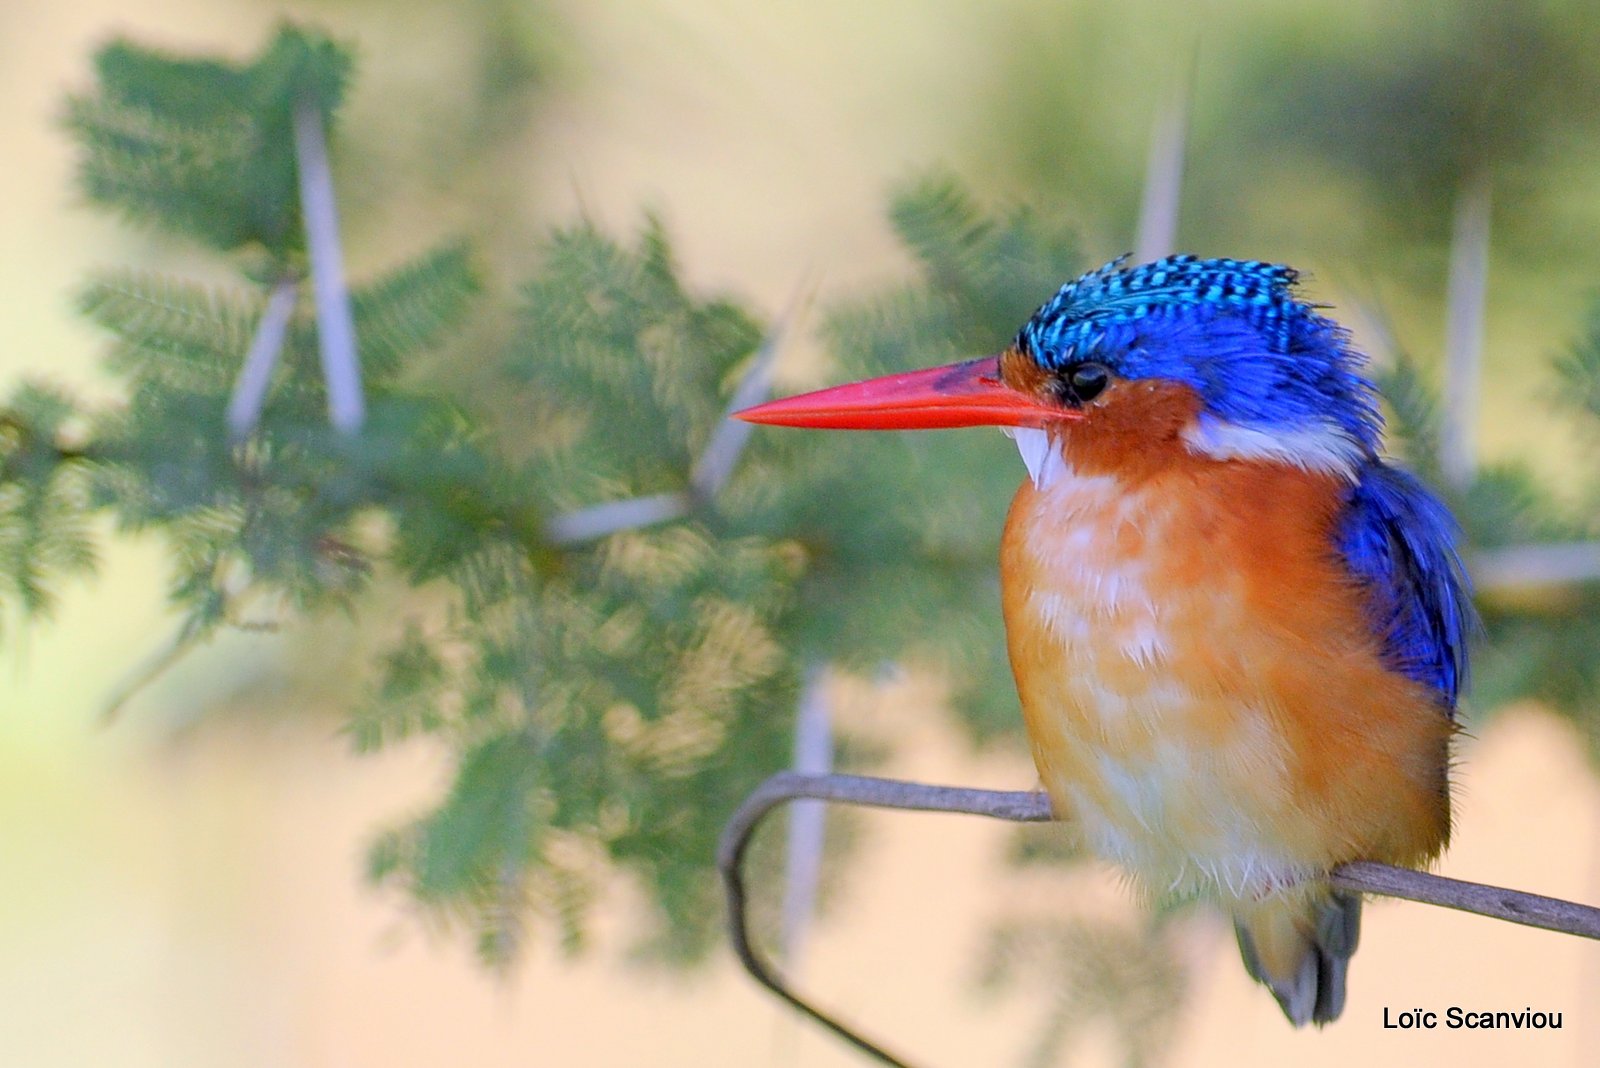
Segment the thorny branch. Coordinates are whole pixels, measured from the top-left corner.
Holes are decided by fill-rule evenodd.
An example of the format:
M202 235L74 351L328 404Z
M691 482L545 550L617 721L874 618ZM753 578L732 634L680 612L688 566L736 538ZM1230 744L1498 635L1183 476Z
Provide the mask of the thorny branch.
M879 808L977 815L1014 822L1045 822L1054 818L1045 794L1032 791L999 791L943 786L840 774L816 775L789 771L775 774L749 795L725 826L716 857L727 897L729 934L735 953L749 974L775 994L849 1043L886 1065L909 1068L908 1062L855 1031L799 995L754 946L749 928L742 862L755 830L767 813L778 806L802 798ZM1588 938L1600 939L1600 908L1513 890L1447 878L1423 872L1366 861L1343 864L1332 871L1329 882L1341 889L1406 899Z
M754 427L730 418L734 412L763 400L770 390L771 372L793 321L801 314L805 297L803 287L763 340L730 399L721 422L690 470L688 490L607 502L553 517L546 525L545 536L557 545L566 546L592 541L620 531L647 527L686 517L698 506L712 500L723 488L735 468Z

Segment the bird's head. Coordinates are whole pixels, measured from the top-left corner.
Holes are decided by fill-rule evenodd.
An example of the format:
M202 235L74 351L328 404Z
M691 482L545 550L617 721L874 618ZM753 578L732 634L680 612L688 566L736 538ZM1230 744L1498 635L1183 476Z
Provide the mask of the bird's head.
M1268 263L1180 255L1131 268L1116 260L1067 284L1025 323L1010 346L997 356L846 385L773 402L738 413L743 420L780 425L858 429L904 429L994 425L1011 429L1037 482L1043 464L1060 449L1079 467L1150 468L1178 458L1277 462L1349 477L1377 449L1381 423L1372 389L1344 330L1295 295L1295 271Z

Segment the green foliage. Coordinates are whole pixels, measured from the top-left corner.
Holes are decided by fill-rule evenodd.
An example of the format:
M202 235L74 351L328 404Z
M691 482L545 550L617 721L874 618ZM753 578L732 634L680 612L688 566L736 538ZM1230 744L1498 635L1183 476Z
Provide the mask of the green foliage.
M476 516L516 508L508 496L474 495L490 481L488 474L460 478L468 469L492 469L493 461L474 450L465 424L444 400L411 394L393 384L398 363L426 355L462 320L476 283L458 251L435 254L354 294L358 331L369 324L380 361L368 381L369 431L351 440L328 427L314 332L304 308L290 330L265 410L249 440L234 443L222 419L235 375L265 299L223 296L193 284L126 274L92 284L83 297L84 311L116 338L109 362L127 381L128 403L97 420L96 437L102 490L126 526L173 529L186 547L176 585L190 604L215 604L225 573L257 590L271 590L302 610L343 599L359 585L364 568L349 566L366 546L361 522L373 509L390 509L411 521L397 529L395 552L423 577L441 566L435 546L461 531L463 498Z
M329 40L286 26L256 60L246 65L171 57L121 40L108 45L96 56L97 89L69 100L66 120L85 150L80 175L89 200L120 211L132 220L181 234L222 251L257 245L279 260L301 247L294 155L283 150L290 143L294 109L301 103L319 109L326 124L340 104L350 70L349 54Z
M118 272L101 277L86 288L79 299L80 312L118 339L107 359L109 368L127 378L134 389L166 382L173 387L225 399L236 369L230 366L247 347L264 303L238 294L222 294L191 283L133 272Z
M396 470L433 469L440 492L457 487L460 528L397 554L417 582L438 574L457 595L445 621L415 622L382 664L374 700L354 718L353 735L361 749L415 734L433 734L458 754L454 783L441 805L379 841L370 866L375 873L467 926L487 960L503 964L525 941L530 916L548 920L568 950L581 947L585 911L609 873L623 871L645 890L658 918L640 947L653 955L682 960L702 954L714 931L715 901L710 862L720 821L705 814L729 811L786 753L795 668L772 628L789 601L797 560L788 543L711 529L709 515L651 531L626 530L592 540L553 544L535 527L543 573L526 571L484 539L496 526L493 514L473 515L472 502L514 486L526 509L551 515L653 493L687 491L692 465L722 413L730 373L751 354L761 335L752 318L727 301L699 302L681 289L662 227L652 219L632 250L585 224L551 235L540 271L526 287L516 339L500 361L501 376L527 405L537 447L527 464L469 471L442 469L398 440Z
M1441 406L1436 390L1414 358L1403 354L1376 375L1377 384L1390 412L1389 446L1399 454L1409 469L1443 492L1460 524L1466 548L1484 548L1578 536L1574 519L1563 516L1535 475L1520 463L1504 462L1487 465L1478 471L1472 484L1459 492L1448 491L1439 465Z
M1061 283L1081 271L1084 265L1075 231L1061 219L1041 216L1028 207L1016 207L999 216L988 215L962 184L948 174L935 173L903 189L891 200L890 213L896 232L921 265L922 287L932 291L938 311L933 325L948 329L939 339L959 352L996 351Z
M384 384L394 382L419 353L432 351L453 335L467 316L482 287L465 243L455 242L439 247L351 294L365 382Z
M1452 16L1396 29L1397 41L1361 62L1328 54L1312 59L1310 69L1291 83L1294 90L1277 96L1279 125L1320 147L1323 160L1340 160L1359 169L1363 176L1390 186L1385 194L1440 211L1439 197L1448 197L1462 178L1484 168L1504 167L1528 159L1562 110L1592 105L1596 84L1586 73L1583 43L1566 24L1535 7L1462 5ZM1529 122L1529 115L1539 115L1544 122Z
M295 107L314 106L330 123L351 68L348 53L322 37L286 26L254 62L244 65L169 57L120 41L99 53L96 89L71 100L67 122L82 144L82 177L91 200L220 251L246 251L244 290L124 271L107 274L87 287L79 300L84 313L115 338L107 365L126 382L126 404L94 416L97 501L112 505L124 526L161 528L175 547L174 596L193 613L185 628L194 633L239 617L238 606L266 602L301 611L348 601L369 573L368 516L380 509L398 516L393 552L417 578L428 578L492 541L527 539L533 524L492 461L470 443L467 423L439 397L414 395L401 386L401 368L437 351L463 321L480 285L463 246L450 244L351 294L369 392L368 433L350 440L328 428L315 331L305 300L297 302L264 411L248 441L233 441L222 415L265 305L265 283L298 278L302 243L292 128ZM457 535L486 516L496 521L466 550Z
M487 424L444 357L482 288L463 246L440 247L352 291L369 417L358 436L328 428L315 327L301 282L288 115L308 92L333 112L349 61L324 40L288 28L252 66L169 59L120 43L101 55L99 86L73 103L70 124L84 146L84 178L100 202L227 253L253 249L226 285L114 271L89 285L80 307L113 338L107 364L126 384L125 403L91 416L95 498L125 526L159 531L173 550L173 597L189 611L175 650L224 625L279 624L336 605L359 616L373 575L434 591L401 611L399 640L373 664L371 697L350 716L349 737L360 752L423 737L453 753L452 783L436 807L385 834L372 850L371 873L471 931L489 960L508 961L539 916L569 949L581 945L586 907L611 873L626 873L656 908L643 949L676 960L701 954L714 933L713 845L724 812L788 756L791 710L802 663L866 670L920 655L944 662L977 728L1015 723L999 628L992 554L1014 460L997 434L978 449L947 434L896 440L758 432L724 491L710 499L693 478L763 337L755 318L729 299L701 300L683 288L663 226L651 218L630 247L583 223L550 235L506 349L476 357L491 368L485 409L512 398L520 426ZM925 276L918 285L830 313L824 329L844 363L868 371L998 349L1047 289L1079 266L1071 237L1021 211L990 217L950 178L921 181L895 199L894 221ZM288 282L298 294L263 412L245 440L231 438L222 416L274 287ZM226 133L243 139L228 151L272 155L261 187L210 176L182 146ZM666 501L653 529L570 521L639 498ZM108 133L136 112L150 138L134 152Z
M651 221L636 251L583 226L551 237L544 268L527 289L519 341L498 359L501 380L528 399L539 427L533 459L514 463L459 401L443 355L481 289L466 248L449 244L352 291L368 414L360 435L340 435L327 426L316 330L301 282L291 112L310 98L333 116L349 59L325 40L288 28L254 65L168 59L122 43L101 54L97 91L73 101L69 123L84 144L84 181L97 201L222 251L254 250L231 287L117 271L89 285L82 311L114 338L107 365L126 383L126 403L91 416L96 498L126 526L158 530L173 548L173 598L190 612L174 648L182 651L216 626L278 624L334 604L359 613L368 577L379 573L440 590L405 613L404 636L374 667L373 698L350 718L350 738L360 751L426 735L455 754L453 782L437 807L383 837L373 850L371 873L470 929L487 959L510 960L532 915L550 919L570 949L580 944L585 906L611 871L629 873L662 916L648 948L676 960L704 951L715 914L709 864L719 820L785 753L794 663L772 630L788 603L798 561L789 542L714 531L702 520L563 545L546 536L547 515L661 489L679 490L722 411L730 374L760 341L755 320L727 301L698 302L681 288L662 227ZM268 285L294 284L298 295L262 414L245 440L234 440L222 419L241 363L264 317ZM53 542L28 533L30 569L14 569L31 606L46 565L61 566L64 525Z
M1600 430L1600 301L1597 301L1588 318L1582 335L1555 364L1561 388L1557 396L1558 401L1593 420L1590 431Z
M612 867L628 872L645 890L660 916L645 948L674 959L698 956L714 933L715 901L709 863L721 822L705 814L726 812L785 758L795 678L770 626L785 601L793 562L783 550L751 539L719 541L694 524L619 534L574 557L532 597L474 615L459 613L432 635L415 625L389 659L373 703L355 719L358 746L422 731L444 739L460 755L455 782L443 805L379 845L396 859L380 869L423 901L462 915L497 962L521 942L528 910L549 913L554 901L568 904L553 914L570 949L580 944L582 908ZM548 839L587 859L579 866L558 865L542 849Z
M544 270L525 287L516 341L506 359L506 371L533 406L528 418L547 429L541 439L545 494L551 506L569 509L629 497L687 489L689 471L722 417L731 373L754 352L762 333L750 314L725 299L698 303L682 289L660 221L649 219L635 249L624 248L588 224L556 232L546 246Z
M897 234L916 260L919 277L898 290L844 305L830 313L823 330L849 376L875 374L999 351L1045 298L1085 266L1074 232L1063 222L1020 207L998 216L986 212L960 183L947 174L935 173L906 186L892 198L889 213Z
M1480 674L1479 700L1484 703L1530 697L1546 703L1572 720L1588 741L1590 759L1600 766L1600 622L1600 581L1590 581L1553 590L1527 604L1501 605L1491 600L1485 606L1487 633ZM1563 541L1600 540L1600 482L1583 486L1584 499L1578 510L1552 508L1531 485L1532 479L1522 479L1502 493L1503 499L1499 528L1530 528L1540 540ZM1600 303L1595 302L1579 339L1555 362L1560 388L1555 400L1575 421L1590 444L1600 439ZM1498 490L1496 480L1479 480Z
M1436 391L1417 362L1407 354L1401 353L1392 365L1378 370L1375 376L1378 389L1390 413L1388 443L1390 449L1400 454L1408 468L1432 486L1442 485L1444 481L1439 465L1440 446L1439 433L1441 417Z
M57 586L63 581L93 571L96 557L89 533L88 458L71 426L76 414L72 401L60 392L36 383L20 386L0 412L0 608L36 616L48 615Z

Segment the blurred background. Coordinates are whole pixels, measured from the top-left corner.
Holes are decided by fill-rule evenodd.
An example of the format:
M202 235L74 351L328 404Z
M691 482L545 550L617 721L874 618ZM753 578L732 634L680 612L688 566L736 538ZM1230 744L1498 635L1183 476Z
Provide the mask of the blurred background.
M57 440L112 441L122 452L85 528L101 559L92 579L64 567L47 619L8 584L0 682L0 1060L8 1065L855 1064L862 1060L758 991L719 943L708 844L747 785L788 763L796 707L825 706L839 765L901 777L1020 790L1035 785L1002 668L990 579L1002 508L1021 472L1004 441L883 445L752 442L719 498L662 533L524 548L499 594L482 592L498 544L419 549L411 532L464 519L406 464L344 511L281 525L314 546L303 572L271 571L248 523L194 534L227 505L157 502L160 467L127 459L147 444L195 471L212 446L166 441L145 393L178 380L137 362L167 321L119 313L112 299L179 277L233 295L248 326L294 246L196 239L84 179L85 156L116 124L97 53L116 37L169 54L252 63L288 19L326 33L355 57L332 137L345 255L357 282L409 265L465 307L448 339L395 327L397 369L374 376L374 422L473 463L496 532L515 528L518 499L548 517L682 487L755 352L775 353L777 391L991 349L1068 275L1135 248L1293 262L1384 369L1408 459L1448 489L1473 545L1489 629L1458 759L1458 831L1441 873L1583 901L1600 898L1596 425L1600 267L1600 21L1585 4L1173 3L812 3L800 8L720 2L62 0L0 9L2 388L38 380L74 398ZM1114 878L1042 837L962 817L863 815L830 822L819 915L790 902L790 963L817 1000L924 1064L1111 1064L1588 1064L1600 1035L1600 951L1582 940L1396 902L1371 906L1344 1019L1324 1032L1294 1032L1244 973L1225 925L1193 909L1152 922ZM1385 1032L1383 1008L1562 1011L1561 1032ZM569 811L552 779L513 789L495 769L514 713L566 746L538 758L596 796ZM259 604L208 610L183 580L203 541L210 583L242 559ZM597 339L616 310L678 331L615 342L652 368L635 398L617 380L639 373ZM632 446L567 423L587 406L618 413ZM260 440L298 433L293 388L281 385ZM763 901L784 894L781 840L757 852ZM426 255L459 238L470 245L470 269ZM513 701L535 647L549 675ZM864 464L885 473L851 492L839 478ZM671 718L689 697L727 719ZM391 712L409 701L463 712Z

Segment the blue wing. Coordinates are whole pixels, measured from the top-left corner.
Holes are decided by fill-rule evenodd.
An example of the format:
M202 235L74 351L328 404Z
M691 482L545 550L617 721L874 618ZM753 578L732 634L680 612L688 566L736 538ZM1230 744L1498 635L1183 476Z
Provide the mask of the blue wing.
M1372 624L1382 637L1392 668L1435 690L1451 717L1468 676L1467 638L1475 624L1468 580L1454 543L1457 526L1446 508L1422 483L1407 473L1373 459L1363 467L1338 524L1336 548L1367 588Z

